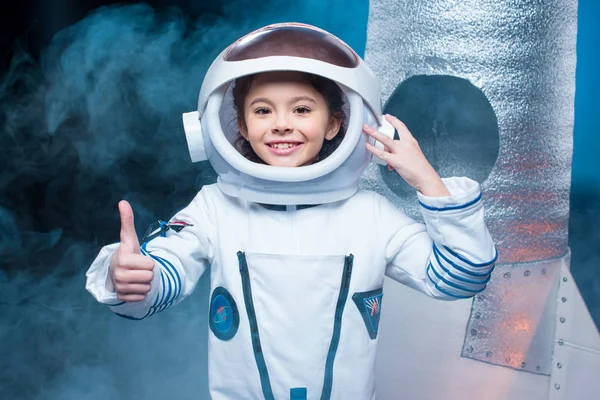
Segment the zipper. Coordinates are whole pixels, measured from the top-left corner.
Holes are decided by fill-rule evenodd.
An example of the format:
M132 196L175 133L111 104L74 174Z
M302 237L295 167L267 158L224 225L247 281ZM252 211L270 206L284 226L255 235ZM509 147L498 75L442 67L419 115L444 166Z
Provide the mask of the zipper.
M321 400L328 400L331 396L333 377L333 366L340 339L342 319L343 312L348 295L353 265L353 255L351 254L345 257L344 268L342 276L341 286L335 313L333 334L328 353L326 363L324 381Z
M241 273L243 295L245 306L249 321L251 334L251 340L256 362L260 377L263 394L266 400L274 400L274 397L270 382L268 371L262 350L256 315L253 302L249 272L245 255L243 251L238 251L237 256L238 256L240 275Z

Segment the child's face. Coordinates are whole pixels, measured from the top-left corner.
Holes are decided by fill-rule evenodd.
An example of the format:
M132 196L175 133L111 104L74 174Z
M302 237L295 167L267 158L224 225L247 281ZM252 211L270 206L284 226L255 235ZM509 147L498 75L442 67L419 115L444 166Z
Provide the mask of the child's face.
M291 72L273 72L256 75L244 102L244 121L238 121L241 134L250 144L257 155L268 165L286 167L297 167L314 163L325 139L330 140L336 136L340 128L341 117L337 115L331 116L325 98L301 77L301 73Z

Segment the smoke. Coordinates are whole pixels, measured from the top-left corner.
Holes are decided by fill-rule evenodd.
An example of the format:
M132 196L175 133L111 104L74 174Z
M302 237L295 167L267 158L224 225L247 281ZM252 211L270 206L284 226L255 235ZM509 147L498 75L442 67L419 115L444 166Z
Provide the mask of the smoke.
M85 292L85 272L101 246L118 240L119 219L116 204L123 197L132 203L139 235L156 219L166 219L189 203L199 188L217 179L208 163L191 164L181 124L181 113L194 110L203 76L211 62L224 47L245 33L269 23L293 20L317 25L345 39L361 53L364 48L368 3L360 0L323 2L311 0L300 3L273 0L262 7L248 0L229 1L224 3L221 14L207 14L193 21L177 8L156 10L145 4L98 8L84 19L58 33L37 60L19 49L0 83L0 291L0 391L2 399L118 399L207 398L207 327L208 275L202 277L195 294L176 307L139 323L117 317Z

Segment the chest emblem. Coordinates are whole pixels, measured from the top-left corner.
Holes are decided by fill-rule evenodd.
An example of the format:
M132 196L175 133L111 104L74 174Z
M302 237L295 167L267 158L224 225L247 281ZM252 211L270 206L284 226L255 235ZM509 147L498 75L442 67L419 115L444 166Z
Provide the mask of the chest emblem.
M216 311L213 318L213 323L217 326L219 330L224 330L224 331L228 330L229 322L230 324L231 319L228 320L228 317L231 316L231 308L226 305L222 305L217 307Z
M235 301L229 292L223 287L217 287L212 293L210 305L209 326L211 330L216 337L222 340L229 340L236 334L239 324L239 313Z
M353 295L352 298L361 315L370 338L374 340L377 336L381 312L383 293L383 288L382 288L364 292L358 292Z

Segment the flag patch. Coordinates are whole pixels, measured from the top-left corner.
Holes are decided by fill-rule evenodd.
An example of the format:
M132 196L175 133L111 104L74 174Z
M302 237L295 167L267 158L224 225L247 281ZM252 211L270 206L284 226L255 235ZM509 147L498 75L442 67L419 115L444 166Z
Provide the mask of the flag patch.
M179 232L186 227L191 227L193 225L183 221L176 220L172 220L167 223L163 221L159 220L151 225L148 229L142 241L144 243L148 242L159 236L165 237L167 231L172 230L176 232Z
M377 336L381 312L383 292L383 288L371 290L371 291L355 293L352 298L362 316L366 328L371 339L375 339Z

